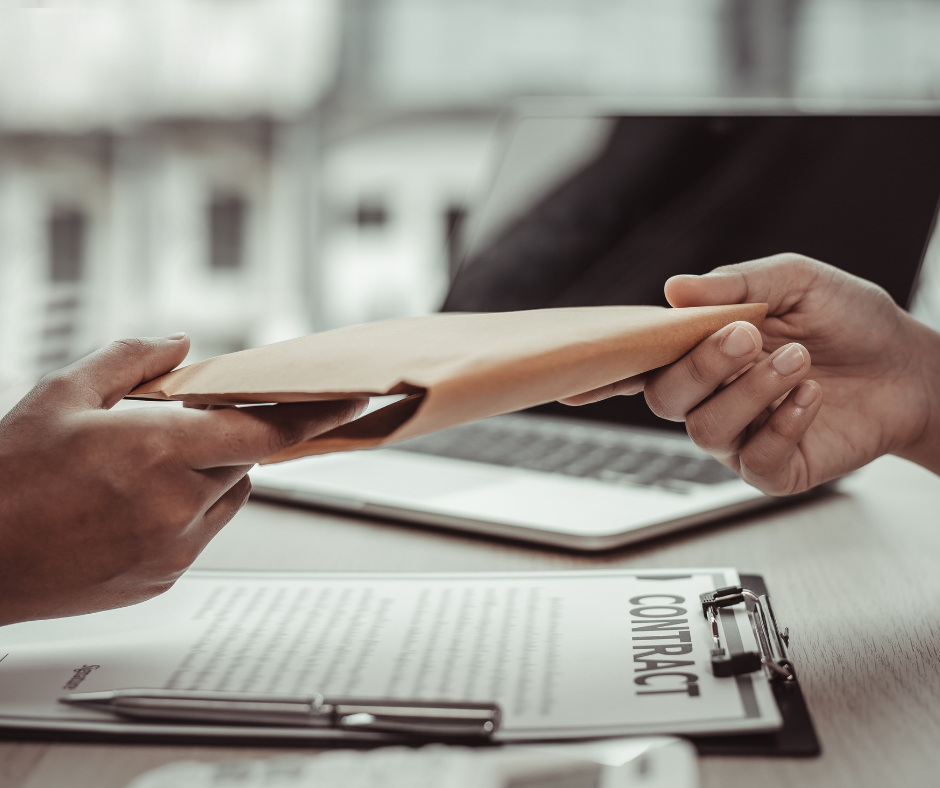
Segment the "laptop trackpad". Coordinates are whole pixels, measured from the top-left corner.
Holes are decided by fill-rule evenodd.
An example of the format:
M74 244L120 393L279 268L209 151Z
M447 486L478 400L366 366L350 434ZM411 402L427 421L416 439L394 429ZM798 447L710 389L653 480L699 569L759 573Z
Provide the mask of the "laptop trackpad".
M503 483L507 481L504 467L492 468L482 464L453 463L437 458L390 450L360 451L303 459L261 469L255 472L261 485L276 480L278 488L288 481L296 482L299 487L328 490L330 494L346 492L353 498L361 498L365 490L370 497L387 497L429 500L479 487Z

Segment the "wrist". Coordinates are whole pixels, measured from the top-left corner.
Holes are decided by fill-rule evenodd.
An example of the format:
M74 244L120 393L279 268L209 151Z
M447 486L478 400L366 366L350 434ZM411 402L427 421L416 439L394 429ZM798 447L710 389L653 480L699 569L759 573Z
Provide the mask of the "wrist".
M912 354L910 373L917 382L919 390L911 400L898 403L898 407L911 408L915 413L918 426L911 436L906 436L891 453L920 465L940 475L940 335L904 312L904 320L909 325Z

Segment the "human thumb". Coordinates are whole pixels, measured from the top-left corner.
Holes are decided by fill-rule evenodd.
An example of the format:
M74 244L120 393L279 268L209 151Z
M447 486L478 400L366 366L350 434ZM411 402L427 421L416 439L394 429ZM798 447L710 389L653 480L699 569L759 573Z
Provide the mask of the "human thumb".
M73 400L75 404L93 408L109 409L137 386L172 370L184 360L189 350L190 343L186 333L178 333L160 338L130 338L117 340L53 374L52 378L65 383L63 387L52 387L59 395Z

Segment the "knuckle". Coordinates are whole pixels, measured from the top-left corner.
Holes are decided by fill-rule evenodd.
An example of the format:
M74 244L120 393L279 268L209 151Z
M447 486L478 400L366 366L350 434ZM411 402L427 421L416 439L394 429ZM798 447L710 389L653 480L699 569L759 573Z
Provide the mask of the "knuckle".
M196 485L182 484L178 478L170 477L171 484L162 486L167 492L159 498L160 511L150 535L155 541L167 546L172 546L192 528L194 522L198 521L207 505L206 495L201 492Z
M247 498L244 499L233 502L224 514L217 520L216 525L217 528L225 527L239 512L247 501Z
M739 275L742 270L746 270L755 261L745 261L743 262L731 263L718 266L712 269L712 273L729 274Z
M115 340L108 345L106 351L112 354L135 356L149 351L149 344L140 338L132 337L128 337Z
M692 411L686 416L686 428L690 438L700 448L710 453L718 452L725 448L724 443L716 434L714 418L710 416L706 408L700 408Z
M300 419L278 418L272 410L240 409L235 416L224 422L217 434L218 441L223 445L230 456L242 458L245 462L250 455L252 461L256 461L259 455L268 457L306 438L305 425Z
M688 375L697 386L702 387L712 386L713 384L703 362L702 354L697 350L684 356L683 366Z
M62 369L56 370L45 375L41 378L34 390L41 396L50 396L54 398L63 399L70 398L77 390L77 383L67 367Z
M138 456L143 464L152 469L161 468L176 464L176 453L172 445L172 440L165 430L144 430L137 440L138 450Z
M785 252L770 258L777 264L788 269L801 281L812 282L830 267L825 264L806 255L792 252Z
M644 393L646 401L653 413L661 418L674 421L681 421L685 417L684 413L678 412L672 397L669 393L668 387L652 382L646 386Z
M617 395L632 396L644 391L648 378L648 374L640 374L620 381L614 384L613 390L613 394Z
M766 484L772 481L772 477L779 471L777 459L771 451L771 447L768 443L757 440L752 440L742 449L741 456L742 469L746 469L747 475L751 478L762 480Z
M170 572L177 575L181 575L195 562L202 550L202 545L196 545L191 542L187 542L182 544L177 545L175 549L167 555L165 565Z
M786 385L774 366L771 359L767 358L749 369L743 374L737 377L734 382L735 396L742 408L746 408L753 412L770 406L772 402L781 396L786 390L780 391L781 384ZM804 368L806 364L805 359L808 354L804 353Z
M37 385L44 388L56 386L68 381L68 375L62 369L58 369L42 376Z
M709 372L704 349L700 347L664 370L665 375L653 375L646 382L643 388L647 403L652 411L659 417L674 421L682 421L687 419L691 408L701 402L704 397L712 393L721 381Z
M778 447L768 440L751 440L742 450L740 455L742 476L746 481L769 495L781 497L795 494L806 488L805 480L786 458L782 458Z
M239 480L239 482L234 486L239 489L239 499L241 502L238 508L242 508L248 500L252 491L252 483L250 478L247 474Z
M796 252L783 252L770 257L771 260L778 263L800 267L804 267L807 264L813 262L811 258Z
M101 357L111 364L139 364L146 361L152 357L154 349L150 342L142 338L128 337L111 341L100 353Z
M206 522L214 532L223 527L234 518L237 513L243 508L248 501L251 490L251 483L246 475L235 483L209 512Z
M232 488L229 494L230 506L230 512L226 520L226 522L241 510L248 502L252 488L251 481L247 475L241 478Z
M812 258L797 252L781 252L763 259L762 263L776 266L792 268L802 271L812 270L814 266L820 265L820 263Z
M753 455L746 457L742 454L741 467L741 476L745 481L768 495L775 497L785 497L799 492L799 485L785 469L769 469L762 467L760 461L755 459Z
M193 523L200 515L202 506L190 496L179 496L170 506L168 510L163 515L159 534L156 538L162 541L174 542L189 530Z
M163 525L159 534L152 534L150 549L152 555L160 556L161 564L173 571L186 571L199 554L191 552L189 546L189 535L194 519L182 512L175 517L171 515L164 518Z
M793 412L782 412L779 408L774 414L774 418L769 419L766 425L766 439L780 449L787 447L794 443L801 431Z
M153 598L162 595L171 590L183 573L179 572L176 577L165 579L154 583L148 588L147 598Z
M211 526L214 532L224 528L235 516L240 510L243 504L230 503L223 509L215 512L211 522Z
M86 413L77 418L68 419L58 426L58 432L57 439L63 450L68 452L72 456L80 459L84 465L99 464L96 460L101 456L110 453L108 444L114 436L110 434L105 434L95 420L85 417ZM113 466L109 462L106 467Z
M304 427L301 423L286 421L268 427L267 451L272 455L284 449L302 441L306 436Z
M188 491L176 491L172 494L163 496L159 502L159 511L139 518L134 527L134 537L142 560L149 561L156 559L163 565L175 567L179 565L178 557L184 549L194 523L201 517L205 502ZM136 499L128 503L140 504ZM185 563L184 568L190 564Z

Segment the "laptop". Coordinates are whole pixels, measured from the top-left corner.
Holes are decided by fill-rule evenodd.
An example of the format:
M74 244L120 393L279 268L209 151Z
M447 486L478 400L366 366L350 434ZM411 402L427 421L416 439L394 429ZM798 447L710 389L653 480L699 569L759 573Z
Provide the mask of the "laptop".
M703 274L718 266L794 250L881 284L903 306L910 301L940 200L940 116L924 110L891 114L806 112L778 106L746 107L712 112L563 110L520 114L509 120L502 160L443 305L445 311L503 311L568 306L665 303L662 284L673 274ZM386 448L302 459L253 471L254 496L581 550L608 549L780 502L757 491L692 444L681 425L659 420L639 397L618 397L576 409L555 403L450 429Z

